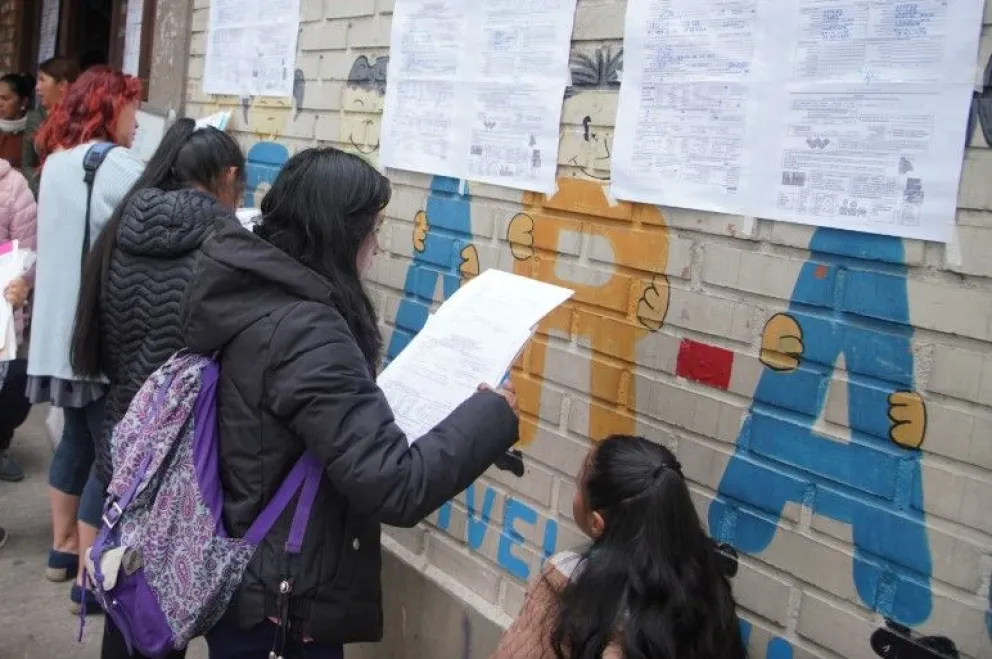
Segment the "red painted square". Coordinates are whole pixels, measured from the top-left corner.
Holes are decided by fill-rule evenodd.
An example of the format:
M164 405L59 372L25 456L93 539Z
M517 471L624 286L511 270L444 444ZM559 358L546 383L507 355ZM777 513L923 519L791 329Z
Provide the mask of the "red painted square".
M676 372L678 376L723 390L727 390L729 386L732 370L734 355L732 351L686 339L681 342L678 355Z

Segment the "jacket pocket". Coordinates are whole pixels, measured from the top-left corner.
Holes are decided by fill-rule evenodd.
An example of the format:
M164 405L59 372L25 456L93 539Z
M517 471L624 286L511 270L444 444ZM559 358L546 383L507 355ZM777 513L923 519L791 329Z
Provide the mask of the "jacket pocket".
M339 559L332 586L334 590L365 591L370 583L376 586L373 590L378 591L379 569L379 525L353 513L349 505L347 510L340 540Z

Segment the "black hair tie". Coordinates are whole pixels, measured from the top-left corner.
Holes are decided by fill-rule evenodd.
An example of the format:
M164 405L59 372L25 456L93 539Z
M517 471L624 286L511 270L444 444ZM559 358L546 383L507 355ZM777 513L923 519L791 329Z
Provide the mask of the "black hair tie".
M657 481L668 468L676 472L680 478L684 478L682 471L682 467L678 460L674 460L674 464L670 465L663 463L658 466L652 473L651 478Z

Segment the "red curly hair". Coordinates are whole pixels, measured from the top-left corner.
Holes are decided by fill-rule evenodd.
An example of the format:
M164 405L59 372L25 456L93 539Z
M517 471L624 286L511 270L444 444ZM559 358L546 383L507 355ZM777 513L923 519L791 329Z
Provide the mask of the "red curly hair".
M140 100L142 95L142 84L140 79L103 66L95 66L82 73L70 87L61 102L56 105L40 128L34 141L42 164L47 156L60 149L68 149L95 140L116 141L116 126L123 110L130 104Z

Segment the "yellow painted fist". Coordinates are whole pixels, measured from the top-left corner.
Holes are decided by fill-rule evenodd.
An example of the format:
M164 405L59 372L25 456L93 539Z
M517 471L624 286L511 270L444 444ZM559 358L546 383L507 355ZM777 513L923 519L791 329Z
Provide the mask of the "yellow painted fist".
M415 216L414 225L413 242L413 246L416 252L420 253L425 250L425 243L430 227L427 216L426 211L419 211Z
M534 254L534 221L532 217L523 213L519 213L509 223L507 234L507 239L510 244L512 253L515 259L520 260L525 260L531 258Z
M641 325L653 332L661 328L668 311L670 296L670 291L667 276L657 276L652 279L651 284L646 287L638 303L637 312L637 318Z
M480 275L480 263L477 248L471 244L462 249L460 254L461 260L459 269L460 275L460 284L463 284L474 277Z
M901 391L893 393L888 397L889 407L888 417L892 423L889 436L893 442L905 448L919 449L924 441L926 429L926 408L924 400L920 394L916 392Z
M802 329L795 319L785 314L776 314L767 322L763 332L760 356L760 361L767 367L775 371L788 372L798 369L804 348Z

